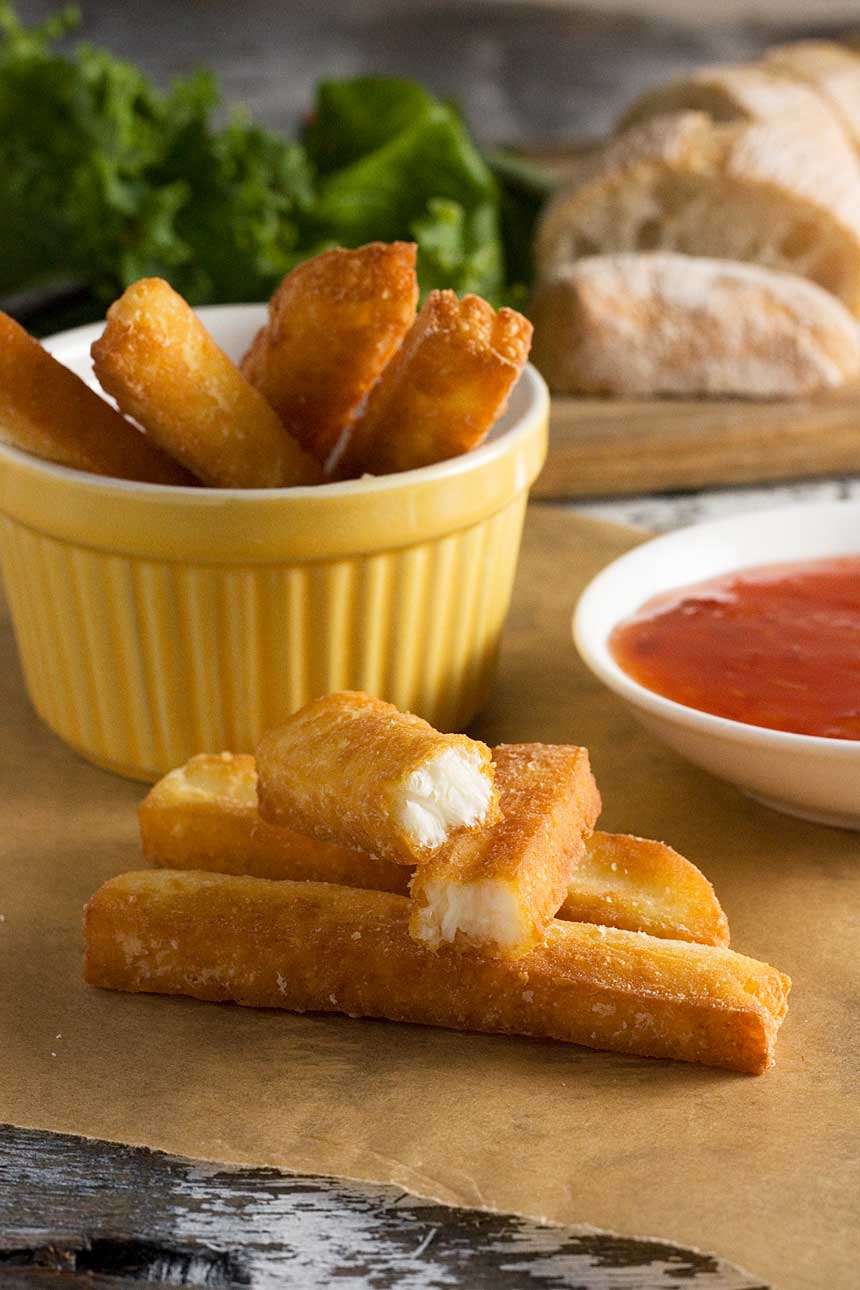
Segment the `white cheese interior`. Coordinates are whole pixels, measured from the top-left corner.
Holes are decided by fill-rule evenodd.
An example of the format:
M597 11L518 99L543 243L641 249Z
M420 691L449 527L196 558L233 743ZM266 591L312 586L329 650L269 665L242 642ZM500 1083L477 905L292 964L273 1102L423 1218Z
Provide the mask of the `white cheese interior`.
M429 902L419 910L417 920L417 938L434 945L454 941L458 933L477 943L493 942L501 948L515 948L523 940L522 911L516 893L510 884L494 879L483 879L475 882L459 884L429 879L421 885L421 895Z
M491 783L484 773L478 756L460 748L447 748L442 753L426 762L408 777L396 808L397 818L413 843L420 848L436 849L444 843L454 827L478 825L486 816L492 793Z
M244 807L256 807L256 775L230 754L226 753L218 755L201 755L191 759L188 763L170 772L159 782L159 790L164 797L185 802L226 800Z

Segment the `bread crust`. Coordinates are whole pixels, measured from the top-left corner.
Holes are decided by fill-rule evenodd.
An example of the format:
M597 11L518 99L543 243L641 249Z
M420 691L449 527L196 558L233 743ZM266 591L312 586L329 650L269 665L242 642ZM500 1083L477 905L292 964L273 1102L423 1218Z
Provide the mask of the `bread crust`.
M856 147L860 147L860 58L857 53L845 45L824 40L806 40L773 47L767 50L760 61L760 66L783 76L795 78L798 83L812 87L829 106Z
M616 133L622 133L657 116L691 111L704 113L715 122L745 122L768 121L794 115L802 119L805 128L818 120L826 129L835 121L844 129L843 119L812 85L799 81L775 64L724 64L696 69L691 73L645 92L626 108L616 127Z
M398 895L316 883L272 882L257 878L150 870L112 878L92 897L85 911L85 979L90 985L123 991L189 995L198 999L304 1011L340 1012L457 1029L534 1036L642 1056L669 1057L758 1075L773 1065L776 1037L787 1008L790 980L775 969L721 947L703 946L581 923L553 922L544 943L522 958L509 961L446 946L434 951L409 936L410 901Z
M554 392L572 395L655 396L738 396L764 399L805 397L855 377L860 371L860 331L848 311L830 293L798 277L752 265L662 252L591 257L580 260L539 283L531 303L535 327L534 360Z

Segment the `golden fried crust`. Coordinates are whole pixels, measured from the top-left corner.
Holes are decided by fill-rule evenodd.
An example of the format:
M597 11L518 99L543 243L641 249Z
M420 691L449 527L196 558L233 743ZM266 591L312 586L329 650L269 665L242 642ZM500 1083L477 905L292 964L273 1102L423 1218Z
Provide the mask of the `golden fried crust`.
M489 807L474 827L495 823L499 813L490 752L488 747L463 735L440 734L422 719L362 692L342 691L313 701L294 714L283 726L266 734L257 749L259 813L268 823L403 864L413 864L429 851L414 840L399 816L399 803L411 774L450 749L473 759L490 788Z
M355 420L336 472L342 477L403 471L437 462L463 453L479 445L506 406L507 399L527 360L532 334L531 324L517 312L503 307L497 313L481 298L471 295L459 300L453 291L433 291L429 296L402 346L370 394L365 409Z
M771 967L721 947L703 946L586 924L553 922L543 945L518 960L499 959L445 947L435 951L409 937L410 901L398 895L316 883L272 882L257 878L150 870L113 878L94 895L85 910L85 980L91 985L124 991L190 995L200 999L303 1011L323 1011L472 1030L550 1038L629 1054L674 1058L758 1074L771 1066L777 1032L786 1010L790 980Z
M410 934L434 946L448 941L459 947L482 947L485 953L517 958L539 943L563 901L588 838L600 812L601 803L586 748L540 744L501 745L492 751L502 817L492 828L459 835L416 868L411 887L413 907Z
M240 366L242 373L249 382L262 392L262 384L267 346L267 328L264 326L257 331L248 350L242 360Z
M418 297L415 244L375 242L354 250L331 249L299 265L285 277L269 302L269 324L256 337L240 366L247 379L263 393L291 434L319 461L325 463L348 421L395 352L414 319Z
M0 311L0 439L17 448L62 465L105 476L162 484L187 485L197 482L186 470L169 458L74 373L58 361L8 315Z
M567 920L592 922L646 933L659 937L680 939L715 945L728 945L729 925L710 882L693 864L664 843L630 836L597 832L587 841L585 854L576 865L559 917Z
M268 824L258 815L255 759L251 754L200 754L153 785L138 810L142 853L149 864L176 869L194 869L275 879L310 880L407 893L411 873L406 867L361 851L352 850Z
M128 288L110 309L104 334L92 347L94 369L103 387L115 397L121 409L138 421L164 450L180 461L209 485L225 487L278 487L319 482L319 467L288 434L272 409L213 340L189 305L162 279L143 279Z
M255 759L250 755L223 753L197 756L156 782L139 808L142 852L149 863L175 869L196 869L277 879L321 881L406 894L412 873L404 866L355 850L336 846L267 823L258 814ZM728 922L710 883L691 862L665 844L631 836L596 832L589 837L573 869L559 919L594 922L663 937L718 945L729 943ZM503 775L496 767L496 786L504 797Z

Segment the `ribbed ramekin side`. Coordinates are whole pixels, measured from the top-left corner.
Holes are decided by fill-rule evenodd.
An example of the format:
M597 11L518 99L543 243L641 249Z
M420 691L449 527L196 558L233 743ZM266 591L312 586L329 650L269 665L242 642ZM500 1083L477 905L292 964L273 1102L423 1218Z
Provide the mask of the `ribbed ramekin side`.
M91 549L40 534L5 516L0 530L4 576L28 690L40 715L59 736L93 761L132 776L152 779L199 751L252 750L263 731L315 695L339 688L366 689L420 714L442 729L463 728L487 697L512 586L526 502L525 489L505 507L476 524L424 543L340 560L253 566L152 561Z

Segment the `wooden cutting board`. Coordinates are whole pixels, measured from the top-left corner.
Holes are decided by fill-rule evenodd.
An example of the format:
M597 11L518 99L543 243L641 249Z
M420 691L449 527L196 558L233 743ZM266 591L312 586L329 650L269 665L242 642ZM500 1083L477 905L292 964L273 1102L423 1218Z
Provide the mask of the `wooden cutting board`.
M853 382L812 399L757 402L739 399L585 399L557 396L552 399L550 449L547 463L532 493L539 498L560 498L611 495L818 477L860 471L860 382ZM569 181L595 146L573 145L558 150L529 149L529 156Z
M533 492L543 499L611 495L816 477L860 471L860 383L851 383L811 400L756 402L737 400L645 400L552 398L550 447L547 462Z

